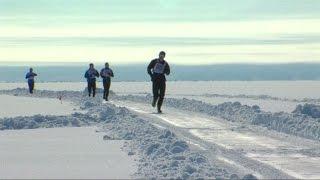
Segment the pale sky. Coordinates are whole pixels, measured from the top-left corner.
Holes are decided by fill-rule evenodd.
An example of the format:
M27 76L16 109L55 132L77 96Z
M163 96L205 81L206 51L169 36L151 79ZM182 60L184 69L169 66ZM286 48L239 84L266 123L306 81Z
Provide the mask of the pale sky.
M114 64L126 64L145 63L156 57L159 51L163 50L167 52L167 60L172 63L181 64L248 63L269 63L320 62L320 0L314 0L0 0L0 63L7 62L101 62L108 61Z

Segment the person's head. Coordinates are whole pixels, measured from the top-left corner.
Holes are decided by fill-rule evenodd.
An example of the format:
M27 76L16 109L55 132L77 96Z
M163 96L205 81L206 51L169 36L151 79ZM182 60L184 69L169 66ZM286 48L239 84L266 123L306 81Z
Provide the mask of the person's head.
M94 68L94 64L92 63L90 63L89 66L90 69Z
M163 51L162 50L159 54L159 58L160 60L164 60L164 59L166 55L167 54Z
M33 72L33 68L30 68L29 71L32 72Z
M107 61L105 64L105 68L109 68L109 63Z

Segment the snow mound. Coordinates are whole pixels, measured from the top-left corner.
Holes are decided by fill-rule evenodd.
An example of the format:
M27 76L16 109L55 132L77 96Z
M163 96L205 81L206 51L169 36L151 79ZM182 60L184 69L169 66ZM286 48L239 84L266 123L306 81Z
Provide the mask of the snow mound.
M26 117L22 117L6 118L0 119L0 130L17 129L28 129L45 128L66 127L75 127L86 126L90 125L95 121L93 117L88 114L84 114L76 113L69 116L49 116L37 115Z
M314 118L320 118L320 107L319 105L309 104L305 104L303 105L298 105L294 111L292 112L295 113L300 114L304 114L310 116Z
M96 93L100 94L104 93L104 89L100 88L96 88ZM111 96L116 94L111 90L110 89L109 94ZM88 90L88 88L86 87L83 92L86 94L87 94Z
M320 118L312 118L312 116L316 117L318 113L318 106L316 109L315 105L310 105L306 108L300 108L303 110L308 109L302 112L307 111L309 115L310 109L312 109L312 115L310 116L303 113L286 113L284 112L274 113L262 111L258 105L253 106L243 105L239 102L226 102L218 105L214 105L210 104L200 101L196 100L192 100L184 98L183 99L165 98L165 105L171 107L183 110L203 113L209 115L218 117L234 122L239 122L250 125L257 125L281 132L298 136L311 139L320 140ZM118 96L117 98L120 100L132 101L137 102L151 102L152 97L149 95L144 97L138 96L126 95L128 96Z
M138 171L136 175L137 177L161 179L166 178L170 178L175 179L179 178L183 179L188 178L194 179L203 178L220 178L224 179L230 177L230 173L225 170L210 164L207 157L191 150L187 142L181 140L172 132L166 129L159 129L155 126L145 120L135 116L126 110L119 110L117 115L109 121L106 121L101 129L106 135L106 140L115 139L119 139L130 140L131 143L126 145L125 150L131 155L136 155L140 157Z

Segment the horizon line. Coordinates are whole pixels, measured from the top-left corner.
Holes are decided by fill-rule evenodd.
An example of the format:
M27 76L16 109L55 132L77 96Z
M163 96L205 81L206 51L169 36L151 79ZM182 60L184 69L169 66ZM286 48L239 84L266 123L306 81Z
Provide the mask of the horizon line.
M0 67L11 66L18 66L22 67L27 66L74 66L80 66L87 65L91 63L94 63L95 65L100 64L102 65L106 62L94 62L96 61L80 62L81 61L75 62L68 61L64 62L44 62L32 61L22 62L16 61L18 62L0 62ZM313 64L320 65L320 62L304 61L306 62L264 62L260 63L254 62L256 63L250 62L239 62L231 63L233 62L223 63L216 63L196 64L189 64L171 63L169 62L170 65L179 66L209 66L230 65L255 65L259 66L272 65L291 65L300 64L311 65ZM114 63L113 66L139 66L143 65L148 64L148 62L144 63L141 62L137 63ZM111 63L113 62L111 61L107 61L107 62Z

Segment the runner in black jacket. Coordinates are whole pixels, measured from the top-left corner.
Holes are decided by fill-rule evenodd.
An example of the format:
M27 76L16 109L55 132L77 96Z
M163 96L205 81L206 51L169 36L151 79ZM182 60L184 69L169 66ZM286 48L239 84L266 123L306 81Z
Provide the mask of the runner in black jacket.
M157 107L158 113L162 113L161 108L164 99L166 87L166 79L165 75L169 75L170 73L170 67L168 63L164 60L165 56L166 55L164 51L159 52L159 58L152 60L149 65L147 69L149 75L150 75L152 83L153 83L153 97L152 106L155 107L157 103Z
M100 71L100 75L102 79L103 77L103 85L104 89L103 98L104 99L107 101L108 101L109 91L111 83L111 77L114 77L114 73L113 73L112 69L109 68L109 63L105 63L105 68L104 68Z

